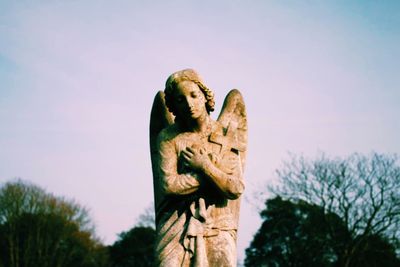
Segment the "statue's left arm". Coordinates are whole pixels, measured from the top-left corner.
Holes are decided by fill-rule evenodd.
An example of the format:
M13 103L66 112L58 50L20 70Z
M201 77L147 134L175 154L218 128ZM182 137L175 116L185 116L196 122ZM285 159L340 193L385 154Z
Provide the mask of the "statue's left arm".
M203 174L229 199L236 199L243 193L244 189L243 174L239 151L237 153L229 152L230 155L214 163L204 151L191 148L187 148L182 154L191 167Z

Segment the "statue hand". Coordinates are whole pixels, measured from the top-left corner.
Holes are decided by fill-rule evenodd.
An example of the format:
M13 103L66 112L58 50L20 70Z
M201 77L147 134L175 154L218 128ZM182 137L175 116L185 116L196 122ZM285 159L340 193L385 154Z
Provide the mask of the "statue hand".
M186 149L182 151L182 155L184 160L186 164L195 170L204 170L204 166L206 165L208 158L207 154L204 148L199 148L199 149L188 147Z

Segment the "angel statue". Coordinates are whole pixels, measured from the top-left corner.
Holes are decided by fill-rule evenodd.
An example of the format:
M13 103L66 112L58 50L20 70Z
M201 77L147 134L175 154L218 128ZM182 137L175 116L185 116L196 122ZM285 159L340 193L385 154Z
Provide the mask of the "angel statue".
M235 89L227 94L220 116L216 122L209 116L215 105L213 92L205 86L197 72L189 68L171 74L167 80L164 92L160 91L155 97L151 113L150 130L150 143L155 199L156 223L156 239L155 258L156 266L168 267L185 266L203 267L208 266L236 266L236 241L240 203L240 197L244 190L243 171L246 156L247 134L247 121L244 101L239 91Z

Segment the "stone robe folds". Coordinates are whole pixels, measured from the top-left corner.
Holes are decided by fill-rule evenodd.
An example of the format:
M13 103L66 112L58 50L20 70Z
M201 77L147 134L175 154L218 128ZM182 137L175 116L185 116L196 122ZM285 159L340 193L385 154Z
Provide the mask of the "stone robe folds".
M224 136L224 129L218 122L210 121L210 132L204 136L194 132L181 132L176 123L164 129L158 136L158 180L155 184L157 240L156 244L157 266L236 266L236 233L238 225L240 202L239 197L244 189L242 166L240 156L241 152L234 147L227 149L221 143L213 142L211 135ZM205 149L211 161L220 171L226 184L224 192L213 183L212 179L204 174L192 170L186 166L181 158L181 152L188 147L200 147Z

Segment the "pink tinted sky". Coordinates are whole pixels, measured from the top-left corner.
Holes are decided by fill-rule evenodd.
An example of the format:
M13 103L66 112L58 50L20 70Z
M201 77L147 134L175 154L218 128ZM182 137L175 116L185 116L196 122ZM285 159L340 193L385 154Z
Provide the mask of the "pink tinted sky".
M73 198L90 208L99 234L106 243L112 243L119 232L127 230L134 225L136 219L153 201L152 180L148 143L149 115L153 98L157 90L162 90L169 73L188 67L196 68L216 94L217 106L216 117L225 95L232 88L239 88L245 97L249 119L249 150L246 173L247 189L243 200L239 236L239 255L243 259L244 251L261 222L252 204L254 192L275 179L274 171L290 152L313 157L321 151L333 156L344 156L354 152L368 153L373 150L385 153L398 153L400 149L400 79L398 73L400 58L400 5L398 1L236 1L117 1L12 1L0 3L0 183L17 176L37 184L51 192Z

